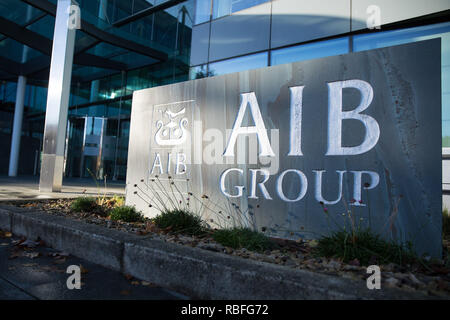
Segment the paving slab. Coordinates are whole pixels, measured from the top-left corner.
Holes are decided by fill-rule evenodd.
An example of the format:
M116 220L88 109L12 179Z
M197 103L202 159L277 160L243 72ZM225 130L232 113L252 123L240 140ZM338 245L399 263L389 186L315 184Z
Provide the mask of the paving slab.
M36 299L51 300L105 299L162 300L174 300L187 297L150 283L143 283L134 279L127 279L123 274L71 255L62 259L56 259L52 255L62 252L45 246L40 246L31 250L20 250L19 253L39 253L39 257L33 258L22 256L11 258L14 251L13 238L8 239L0 239L0 300L32 300ZM68 290L66 282L70 275L66 273L68 265L82 266L81 283L81 289Z
M91 196L95 197L100 196L111 196L115 195L124 196L125 192L125 183L118 181L108 181L108 179L105 187L104 181L95 181L92 179L69 178L63 180L63 184L61 192L39 192L39 178L34 176L16 177L12 177L0 176L0 201L21 200L57 199L64 198L74 198L82 196Z

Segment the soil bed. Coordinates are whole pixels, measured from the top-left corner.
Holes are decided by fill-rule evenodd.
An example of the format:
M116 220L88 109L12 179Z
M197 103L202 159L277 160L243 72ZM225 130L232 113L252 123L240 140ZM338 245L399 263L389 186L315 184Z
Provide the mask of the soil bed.
M256 252L245 249L236 249L225 247L213 240L211 234L206 234L202 236L188 236L172 233L168 230L158 229L149 218L142 222L130 223L119 221L114 221L96 214L73 212L70 207L73 200L67 199L52 200L3 202L7 204L37 210L41 210L50 214L66 217L80 221L139 235L143 237L156 239L236 256L244 258L282 265L291 268L299 268L332 275L337 275L347 278L367 281L367 267L361 266L357 260L346 264L337 259L331 259L319 257L314 253L314 248L318 243L314 240L310 241L301 239L296 241L271 238L275 245L275 249L262 252ZM386 265L380 265L381 271L381 287L396 287L411 291L418 290L434 296L450 298L450 267L449 263L450 239L443 239L444 259L430 262L425 264L417 264L402 266L391 263Z

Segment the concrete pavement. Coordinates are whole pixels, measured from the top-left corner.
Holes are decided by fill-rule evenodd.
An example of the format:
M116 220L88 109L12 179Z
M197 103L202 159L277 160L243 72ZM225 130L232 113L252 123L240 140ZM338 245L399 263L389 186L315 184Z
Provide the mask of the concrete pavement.
M0 176L0 201L15 200L28 200L68 198L76 198L84 195L95 196L101 196L105 195L110 196L116 195L123 196L125 195L125 182L119 181L106 181L106 189L105 186L104 181L97 181L98 184L92 179L68 178L63 180L63 184L62 191L57 193L39 192L39 177L32 176L14 177Z
M0 238L0 300L64 300L107 299L160 300L173 300L186 298L174 292L133 278L127 278L119 272L111 270L85 260L71 256L58 256L59 251L43 246L39 246L35 248L24 248L17 250L18 246L13 245L14 238ZM81 289L68 289L66 284L67 278L72 274L66 274L68 265L82 266L81 281Z

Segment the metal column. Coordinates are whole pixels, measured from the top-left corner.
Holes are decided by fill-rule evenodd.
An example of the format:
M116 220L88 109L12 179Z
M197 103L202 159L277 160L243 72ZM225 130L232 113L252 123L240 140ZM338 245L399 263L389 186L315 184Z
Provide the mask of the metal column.
M26 77L22 76L19 76L17 84L16 99L14 114L13 130L12 135L10 154L9 167L8 175L12 177L17 176L18 167L19 159L20 143L22 130L22 126L24 106L25 93L26 89Z
M64 149L68 112L68 108L75 39L75 34L76 30L68 27L68 23L70 16L70 7L72 4L72 0L58 0L57 6L50 71L45 124L43 153L39 188L41 192L60 192L62 185L64 157Z
M13 128L11 142L9 165L8 175L12 177L17 176L18 171L20 148L22 129L24 106L25 101L26 85L27 80L25 76L21 75L18 78L16 95L16 99L14 115ZM22 49L22 56L21 63L25 64L27 60L29 49L30 48L24 45ZM27 6L26 20L27 22L31 19L32 15L32 6Z

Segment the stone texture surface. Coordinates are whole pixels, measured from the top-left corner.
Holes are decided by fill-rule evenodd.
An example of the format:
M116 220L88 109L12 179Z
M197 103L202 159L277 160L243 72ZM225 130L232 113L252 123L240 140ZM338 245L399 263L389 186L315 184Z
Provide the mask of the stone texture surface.
M352 228L346 213L353 195L354 183L352 171L374 171L380 176L377 188L362 191L362 201L367 206L351 209L355 226L370 227L374 231L401 242L412 241L418 253L440 257L442 253L441 234L442 230L441 109L440 39L409 44L241 72L154 88L134 92L129 145L127 180L127 203L136 206L150 216L157 214L157 210L148 206L153 191L150 181L159 171L150 175L155 153L160 153L165 171L169 153L184 152L192 156L187 174L174 176L184 188L182 192L190 191L199 196L206 194L216 203L226 207L227 200L219 188L219 177L226 169L236 167L243 170L242 177L236 174L227 181L226 188L236 193L235 185L245 186L243 197L231 199L244 213L250 205L254 214L253 221L258 229L265 227L271 235L288 238L316 238L344 226ZM364 154L349 156L326 156L328 137L328 83L352 79L364 80L372 85L374 93L373 101L363 113L375 119L380 127L380 139L374 148ZM229 162L220 163L229 132L233 126L240 104L240 93L255 92L264 122L276 156L267 166L261 158L257 164L247 164L257 151L243 144L237 147L237 156ZM160 108L176 112L185 107L191 139L176 148L156 145L157 120L161 120ZM289 156L290 100L289 87L305 85L303 93L302 138L303 156ZM281 200L276 191L276 178L286 169L300 169L307 177L308 189L304 198L297 202L288 203ZM251 181L249 169L270 167L271 175L265 186L273 200L265 200L260 189L256 188L257 199L248 199ZM342 134L343 146L358 146L364 140L365 130L360 120L344 120ZM315 195L316 184L314 170L323 170L322 192L324 198L331 201L338 198L339 180L338 170L347 171L344 175L342 201L327 207L329 215L325 214ZM357 90L345 89L343 93L343 110L353 110L362 98ZM299 191L299 180L294 174L284 180L283 189L288 198L294 199ZM198 153L206 150L215 139L219 147L215 152L218 163L199 162ZM221 217L206 211L204 215L216 221ZM236 164L239 157L246 159L246 164ZM224 215L241 215L232 209ZM253 121L247 115L244 125ZM187 178L191 179L189 185L182 181ZM167 180L167 173L158 178ZM370 181L364 175L362 183Z

